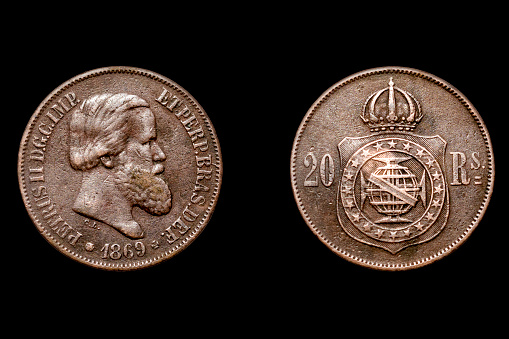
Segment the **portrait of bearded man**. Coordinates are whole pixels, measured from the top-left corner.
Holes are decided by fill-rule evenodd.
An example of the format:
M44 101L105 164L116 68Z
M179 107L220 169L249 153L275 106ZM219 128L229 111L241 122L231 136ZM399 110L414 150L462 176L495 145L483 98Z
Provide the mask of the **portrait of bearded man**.
M171 206L171 191L167 184L159 175L165 170L162 162L166 159L166 155L157 143L156 120L147 102L138 96L124 93L94 95L86 100L73 112L70 123L69 152L69 160L72 168L83 172L81 187L73 206L74 211L87 217L103 222L130 238L135 239L144 237L144 231L134 219L132 213L133 206L138 206L152 215L159 216L169 213Z

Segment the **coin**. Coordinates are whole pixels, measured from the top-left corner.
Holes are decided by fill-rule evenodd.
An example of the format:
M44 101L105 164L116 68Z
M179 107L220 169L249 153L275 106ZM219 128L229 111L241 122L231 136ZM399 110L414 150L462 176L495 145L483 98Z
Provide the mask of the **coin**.
M294 140L291 158L291 177L294 196L304 219L316 236L336 254L359 265L382 270L402 270L424 266L452 252L467 239L483 217L492 193L494 178L494 158L489 134L478 112L462 93L445 81L429 73L405 67L383 67L362 71L340 81L323 93L307 112Z
M173 81L154 72L132 67L107 67L86 72L67 81L54 90L39 106L31 118L22 137L18 158L18 178L25 206L35 225L44 238L62 253L77 261L94 267L111 270L130 270L150 266L172 257L188 246L202 231L208 222L215 207L222 179L222 163L220 149L215 131L205 111L189 93Z

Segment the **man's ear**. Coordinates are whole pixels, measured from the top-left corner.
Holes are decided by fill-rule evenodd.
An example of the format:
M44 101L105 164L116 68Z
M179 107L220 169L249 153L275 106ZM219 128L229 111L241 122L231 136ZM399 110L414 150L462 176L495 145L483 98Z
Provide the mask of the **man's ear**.
M100 158L100 159L103 165L107 168L112 168L113 166L113 162L110 156L109 155L105 155L101 157Z

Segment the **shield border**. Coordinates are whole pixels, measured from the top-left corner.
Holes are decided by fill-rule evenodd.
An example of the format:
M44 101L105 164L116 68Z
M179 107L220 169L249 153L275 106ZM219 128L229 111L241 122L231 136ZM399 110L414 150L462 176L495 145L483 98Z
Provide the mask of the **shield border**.
M341 181L338 187L337 198L337 217L342 228L349 236L358 241L373 246L378 247L395 254L407 247L429 241L436 237L444 228L448 218L449 210L449 196L448 187L444 176L444 191L443 206L435 220L424 232L410 239L397 242L388 242L375 239L369 236L364 233L354 225L348 216L342 203L341 192L345 168L352 157L356 152L366 145L374 141L385 139L396 138L407 140L419 145L429 152L436 162L442 173L443 173L445 155L446 141L438 135L432 136L420 136L407 132L399 132L389 133L385 132L361 137L346 137L338 144L338 148L340 161L340 175Z

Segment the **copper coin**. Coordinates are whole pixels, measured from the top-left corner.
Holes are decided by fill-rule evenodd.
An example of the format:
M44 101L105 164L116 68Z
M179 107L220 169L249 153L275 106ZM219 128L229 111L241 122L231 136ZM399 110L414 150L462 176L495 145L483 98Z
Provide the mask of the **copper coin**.
M400 67L382 67L360 72L338 82L321 95L308 111L297 132L291 156L291 176L294 195L303 218L316 236L336 254L356 264L383 270L404 270L429 264L458 248L471 234L483 216L492 194L494 177L494 158L489 134L478 112L462 93L445 81L431 74L415 69Z
M154 72L132 67L107 67L90 71L68 80L53 91L38 107L28 123L21 142L18 159L19 184L27 211L43 237L62 253L84 264L110 270L129 270L149 266L170 258L188 246L200 233L208 222L216 204L222 177L222 162L219 144L213 127L204 110L188 92L171 80Z

